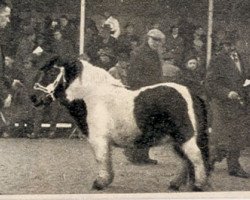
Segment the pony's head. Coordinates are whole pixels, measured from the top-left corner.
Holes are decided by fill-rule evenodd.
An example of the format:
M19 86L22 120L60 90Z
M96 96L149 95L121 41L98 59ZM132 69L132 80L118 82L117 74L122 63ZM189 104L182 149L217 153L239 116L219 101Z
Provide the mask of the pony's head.
M82 68L82 66L79 60L74 58L66 58L62 59L61 57L55 56L51 56L43 60L40 64L40 69L34 81L33 91L30 98L36 108L37 107L47 105L54 101L58 98L63 98L65 95L65 91L70 84L79 74Z

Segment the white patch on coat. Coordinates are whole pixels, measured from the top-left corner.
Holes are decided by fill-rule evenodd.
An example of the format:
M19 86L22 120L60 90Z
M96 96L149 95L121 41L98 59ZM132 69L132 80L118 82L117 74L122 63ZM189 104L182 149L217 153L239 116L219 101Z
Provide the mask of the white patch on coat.
M131 91L126 89L124 85L118 80L113 78L109 73L102 69L98 67L93 66L86 62L82 61L84 67L82 75L73 81L66 91L66 96L69 101L72 101L76 99L83 99L87 106L87 122L89 127L90 135L108 134L108 138L112 141L119 145L123 146L128 145L132 145L133 140L141 133L136 123L134 116L134 99L136 96L137 92ZM100 129L105 130L105 134L103 131L97 131ZM95 126L100 126L104 126L102 127L95 128ZM105 127L102 123L107 123L106 124ZM101 122L102 119L106 122ZM94 129L94 132L90 131ZM100 123L99 125L97 121Z
M202 157L201 152L197 144L195 135L193 137L182 145L182 148L184 152L188 157L191 161L195 169L195 185L200 188L206 184L207 178L203 160Z
M110 120L106 121L108 129L105 134L109 134L110 140L112 140L119 145L127 145L141 133L136 123L134 115L134 99L143 91L161 86L171 87L181 94L187 105L188 114L194 130L194 134L197 135L197 127L192 98L187 88L184 86L174 83L163 83L141 88L140 90L133 91L127 90L123 84L118 80L114 78L106 71L98 67L96 67L85 61L82 61L83 67L82 73L79 77L75 79L66 91L66 96L69 101L77 99L83 99L87 106L88 117L87 122L89 126L96 126L97 118L105 119L106 117ZM103 114L103 109L96 109L96 107L101 105L107 110Z

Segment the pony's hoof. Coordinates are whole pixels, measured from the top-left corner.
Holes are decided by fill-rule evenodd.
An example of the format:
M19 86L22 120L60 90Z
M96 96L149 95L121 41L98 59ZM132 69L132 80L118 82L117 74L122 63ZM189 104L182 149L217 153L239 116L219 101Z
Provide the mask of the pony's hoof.
M93 182L92 189L97 190L101 190L105 189L108 185L110 185L113 179L113 176L111 176L111 177L107 179L101 178L100 177L98 178Z
M180 191L180 186L179 186L175 184L169 184L171 185L167 188L170 190L175 191Z
M103 190L105 187L103 184L99 183L98 179L97 181L96 179L93 183L92 188L92 190Z
M200 187L196 186L192 186L192 191L197 192L203 192L204 190Z

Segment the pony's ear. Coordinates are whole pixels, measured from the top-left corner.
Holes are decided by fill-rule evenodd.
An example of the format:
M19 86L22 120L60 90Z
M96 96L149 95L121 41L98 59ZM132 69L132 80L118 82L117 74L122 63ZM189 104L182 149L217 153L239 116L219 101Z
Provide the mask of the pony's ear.
M82 72L83 68L83 66L79 59L75 58L71 60L67 60L67 62L65 62L63 66L64 66L65 70L65 77L67 82L70 83Z
M60 57L54 54L43 53L39 56L34 56L33 61L33 63L36 67L37 68L43 71L45 71L49 69L55 64L58 62L59 58Z

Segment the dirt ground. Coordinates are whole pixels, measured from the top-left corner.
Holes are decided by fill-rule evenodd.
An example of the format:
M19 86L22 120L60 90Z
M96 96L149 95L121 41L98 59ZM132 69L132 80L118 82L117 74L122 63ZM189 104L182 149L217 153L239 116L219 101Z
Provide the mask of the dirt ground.
M91 149L86 140L54 139L39 139L35 140L23 139L6 139L0 138L0 193L7 195L12 194L79 194L102 193L148 193L169 192L168 187L169 183L178 171L180 165L180 161L174 154L170 145L152 148L150 153L152 158L158 159L159 164L154 166L137 166L128 162L122 152L122 149L114 148L113 154L115 177L114 181L105 191L95 191L91 190L92 182L94 180L97 168ZM227 174L225 160L222 163L216 164L215 171L210 180L213 191L250 191L250 179L243 179L231 177ZM249 172L250 166L250 149L247 149L242 156L241 161L245 169ZM183 187L181 191L187 191L187 188Z

